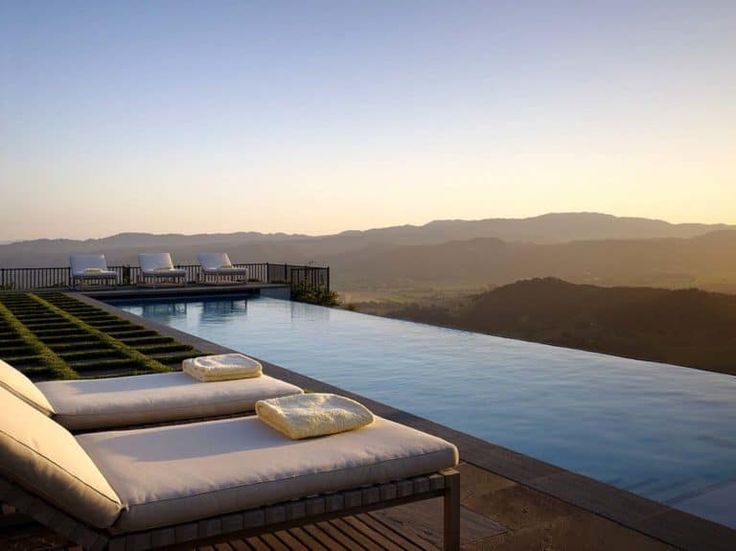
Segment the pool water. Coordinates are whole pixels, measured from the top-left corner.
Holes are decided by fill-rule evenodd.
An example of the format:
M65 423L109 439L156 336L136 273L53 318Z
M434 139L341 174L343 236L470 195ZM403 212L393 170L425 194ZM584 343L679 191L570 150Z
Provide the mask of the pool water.
M639 361L391 319L262 297L243 300L217 299L116 304L122 309L371 398L559 466L728 525L736 527L736 377L670 365Z

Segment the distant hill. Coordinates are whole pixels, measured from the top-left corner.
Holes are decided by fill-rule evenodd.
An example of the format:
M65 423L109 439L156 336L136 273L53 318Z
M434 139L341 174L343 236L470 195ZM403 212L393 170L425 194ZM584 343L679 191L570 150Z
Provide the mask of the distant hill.
M414 287L500 285L531 277L554 276L574 282L610 285L647 285L667 287L697 286L710 289L736 292L736 227L721 225L677 224L638 218L621 218L595 213L548 214L524 219L491 219L475 221L437 221L421 226L402 226L321 236L292 235L249 232L198 235L127 233L100 239L77 240L37 240L0 245L0 266L65 266L71 253L103 252L111 264L136 264L139 252L170 251L178 263L195 262L197 252L226 250L233 260L328 264L334 268L332 281L337 290L351 290L382 287Z
M689 289L685 290L577 285L553 278L520 281L473 297L453 307L423 306L412 305L390 312L389 316L567 347L693 367L736 375L736 296Z
M556 243L579 240L626 239L641 239L675 237L686 238L724 229L736 229L736 227L722 224L673 224L659 220L629 217L619 217L598 213L551 213L535 217L516 219L499 218L472 221L460 220L436 220L422 226L410 225L340 233L337 237L356 237L374 243L411 244L426 244L465 240L476 238L495 238L507 241L516 241L540 243Z
M494 238L506 241L542 243L558 243L581 240L674 238L689 238L715 231L736 228L721 224L672 224L664 221L641 218L619 217L596 213L551 213L540 216L520 219L448 220L433 221L421 226L406 225L360 231L352 230L333 235L311 236L298 234L243 232L224 234L168 234L124 233L103 238L83 240L55 239L42 239L0 244L0 262L12 263L14 259L23 259L36 265L36 261L68 256L70 252L98 251L123 256L132 254L140 249L160 248L175 248L190 261L199 248L204 248L258 244L272 244L277 251L289 245L298 244L304 255L319 261L333 255L366 248L383 248L392 246L436 244L480 238Z
M551 244L517 243L485 238L431 245L405 246L345 253L331 258L335 281L346 288L364 288L378 285L404 287L446 286L464 284L469 286L502 285L526 278L552 276L578 283L673 287L703 287L715 290L736 291L736 230L715 232L687 239L680 238L583 241Z

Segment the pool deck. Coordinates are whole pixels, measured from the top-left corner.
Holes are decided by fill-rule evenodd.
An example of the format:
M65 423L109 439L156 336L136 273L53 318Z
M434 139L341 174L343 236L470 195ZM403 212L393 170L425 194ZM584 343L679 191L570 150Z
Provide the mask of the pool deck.
M482 440L270 363L261 359L266 373L312 391L338 393L358 399L378 415L416 428L453 442L460 449L461 495L461 548L468 550L496 549L505 551L571 549L665 549L736 550L736 530L700 518ZM442 502L436 499L243 540L234 540L200 549L224 551L247 549L358 549L427 550L441 548ZM99 291L72 294L77 299L209 353L226 353L232 350L158 323L143 319L95 299L141 298L142 290L135 288L135 297ZM4 549L66 548L65 543L40 527L7 515L6 526L0 516L0 546ZM189 288L150 289L144 296L155 297L203 295ZM201 288L205 295L243 293L243 288Z
M736 549L736 530L709 521L541 461L339 388L259 359L268 374L312 391L340 393L360 401L378 415L438 436L456 444L460 450L463 517L462 537L465 549L521 549L574 548L663 549L667 548L729 550ZM441 540L441 505L438 501L432 512L429 506L420 504L403 507L406 511L380 513L402 526L417 528L436 546ZM124 318L135 321L205 352L226 353L232 350L197 337L128 313L89 297L75 295L80 299Z
M101 300L151 299L180 297L184 295L188 298L201 298L215 295L220 296L240 296L254 294L288 299L290 295L290 288L287 284L250 282L237 284L216 285L190 284L183 286L124 286L112 288L88 289L77 291L71 291L75 297L86 296Z

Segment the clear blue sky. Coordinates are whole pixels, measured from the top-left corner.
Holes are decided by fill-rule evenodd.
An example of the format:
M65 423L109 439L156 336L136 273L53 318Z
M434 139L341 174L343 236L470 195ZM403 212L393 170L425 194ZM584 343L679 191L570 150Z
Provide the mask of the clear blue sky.
M317 233L450 218L517 217L552 211L589 210L683 221L736 221L736 1L654 1L432 2L428 1L12 2L0 0L0 240L47 236L94 237L125 231L184 232L255 230Z

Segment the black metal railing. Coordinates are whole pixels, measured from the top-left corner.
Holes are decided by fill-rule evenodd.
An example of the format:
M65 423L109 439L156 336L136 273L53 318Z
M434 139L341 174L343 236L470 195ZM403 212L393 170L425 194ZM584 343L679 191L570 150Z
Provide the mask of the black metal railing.
M329 267L319 266L264 263L235 263L235 267L247 269L249 282L278 283L289 285L293 291L298 287L330 290L330 278ZM42 267L28 268L0 267L0 290L66 289L72 287L71 272L69 267ZM117 265L108 267L117 274L114 284L118 286L136 285L140 279L140 266ZM186 282L192 284L203 281L203 273L200 265L196 264L176 265L177 268L186 270Z

